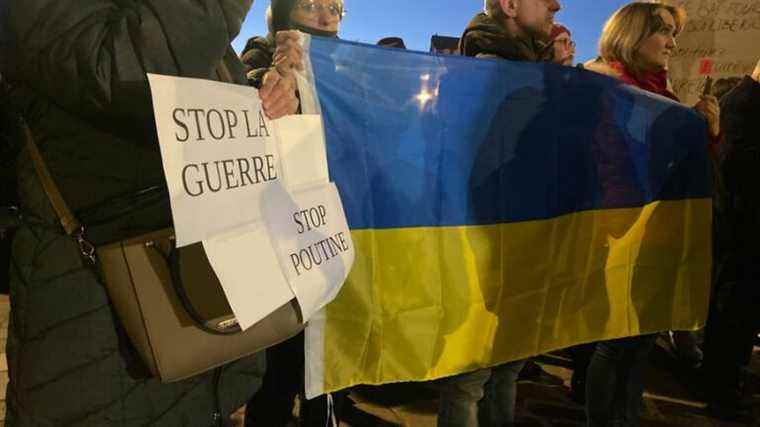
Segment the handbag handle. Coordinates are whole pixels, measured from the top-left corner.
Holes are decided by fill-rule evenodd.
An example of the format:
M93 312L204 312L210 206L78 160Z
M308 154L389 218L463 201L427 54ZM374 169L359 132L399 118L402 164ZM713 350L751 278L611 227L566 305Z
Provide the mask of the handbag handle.
M239 334L243 332L236 320L231 325L225 325L226 321L215 324L204 319L197 310L188 296L182 277L180 262L180 249L173 243L168 256L167 260L170 269L173 288L185 311L193 322L196 327L210 334L227 336Z
M215 325L210 322L205 320L199 313L188 296L183 282L180 265L180 251L174 240L167 260L170 268L173 287L185 311L196 326L200 329L210 334L227 336L240 334L243 332L236 320L234 324L229 326L218 324ZM219 63L216 69L217 75L222 82L231 83L235 82L223 58Z

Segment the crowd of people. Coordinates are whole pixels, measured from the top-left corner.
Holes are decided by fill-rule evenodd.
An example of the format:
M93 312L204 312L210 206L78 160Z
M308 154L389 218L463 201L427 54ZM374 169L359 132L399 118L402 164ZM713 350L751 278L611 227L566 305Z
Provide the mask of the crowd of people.
M3 187L1 206L19 206L25 219L20 227L1 231L3 237L14 235L9 272L12 310L7 349L10 379L7 395L7 426L108 425L224 425L231 412L247 403L246 426L284 426L294 422L294 398L303 392L303 335L229 365L220 374L210 373L167 385L148 375L131 349L96 272L78 256L77 246L61 229L24 150L20 150L12 114L24 117L73 211L80 212L163 181L146 72L226 81L258 87L264 110L271 120L300 112L295 73L304 69L304 54L298 31L322 37L339 37L344 11L343 0L272 0L266 18L270 33L250 39L239 58L230 46L248 13L252 0L181 0L165 2L10 0L3 6L2 65L2 172L15 169L13 187ZM705 119L716 173L715 198L713 297L702 349L690 331L673 331L677 351L703 373L705 395L711 415L734 419L748 409L742 384L760 326L759 190L760 152L760 62L752 75L715 83L715 95L706 92L693 108ZM599 58L579 66L678 102L668 79L668 63L687 18L682 8L659 2L633 2L617 10L607 21L599 43ZM471 57L574 66L575 45L570 30L554 21L562 6L559 0L485 0L484 10L472 19L460 37L459 54ZM638 426L645 382L644 371L657 336L648 335L601 342L571 349L575 371L571 384L574 399L585 405L588 426ZM522 360L438 380L433 385L440 393L438 426L504 426L514 422L518 378L523 375L547 376L533 362ZM141 211L109 212L107 216L121 218L99 231L113 241L171 225L168 201L139 206ZM329 412L340 414L346 393L301 403L300 425L325 425ZM380 42L386 47L404 48L403 40L393 37Z

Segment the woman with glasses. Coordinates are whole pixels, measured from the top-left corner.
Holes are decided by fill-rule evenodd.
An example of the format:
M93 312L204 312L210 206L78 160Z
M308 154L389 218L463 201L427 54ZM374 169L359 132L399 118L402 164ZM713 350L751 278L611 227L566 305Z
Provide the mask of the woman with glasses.
M343 0L273 0L267 12L268 36L250 38L240 58L248 69L249 83L259 88L262 99L266 96L278 97L277 90L292 90L296 87L293 70L303 70L303 51L299 43L298 31L321 37L336 37L344 14ZM295 337L267 350L267 371L261 388L248 403L246 410L245 426L279 426L292 425L294 403L297 396L301 397L298 425L325 427L328 415L328 405L325 396L309 401L304 400L304 335L300 334ZM339 414L344 399L334 395L334 411Z
M267 25L270 33L265 36L250 38L240 58L248 68L250 84L260 88L267 78L291 78L290 73L293 69L302 70L303 52L299 43L298 31L321 37L337 37L340 25L344 15L343 0L273 0L267 11Z
M561 65L572 66L573 64L576 51L576 45L572 38L570 30L562 24L555 23L550 36L550 44L552 51L552 62Z

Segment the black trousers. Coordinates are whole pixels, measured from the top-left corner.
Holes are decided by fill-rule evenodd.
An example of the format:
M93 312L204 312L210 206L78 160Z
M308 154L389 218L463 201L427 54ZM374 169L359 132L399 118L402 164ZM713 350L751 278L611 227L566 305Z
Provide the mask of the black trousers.
M304 332L280 344L266 350L267 364L267 370L261 387L248 403L246 410L245 423L246 427L285 427L293 418L294 400L297 395L304 393ZM307 427L323 427L327 424L328 405L326 396L321 396L312 400L303 400L300 410L300 421L299 425ZM334 411L338 419L344 403L347 399L347 392L334 393Z
M9 285L10 279L9 275L10 271L11 244L13 235L13 231L6 231L4 234L0 235L0 294L9 294Z
M752 267L743 278L732 275L735 280L716 282L705 332L704 359L704 366L708 396L713 401L730 401L740 398L743 367L749 364L753 349L755 338L760 330L760 279Z

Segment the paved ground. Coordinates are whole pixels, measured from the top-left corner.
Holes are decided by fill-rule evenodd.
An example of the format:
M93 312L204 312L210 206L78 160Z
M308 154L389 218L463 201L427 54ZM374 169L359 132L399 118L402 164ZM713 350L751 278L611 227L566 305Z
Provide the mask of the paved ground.
M651 359L645 403L646 410L642 421L642 426L679 426L698 427L760 425L760 348L757 348L753 361L754 417L745 420L741 423L724 423L706 416L703 403L699 401L693 390L695 373L682 367L668 352L661 342ZM435 390L423 384L399 384L382 387L361 387L352 391L351 398L354 404L347 412L345 421L341 427L384 427L389 426L434 427L436 423L437 400ZM541 359L541 364L548 371L565 379L565 387L548 387L525 383L519 385L518 397L518 424L522 426L547 426L568 427L583 426L585 421L584 410L568 397L568 384L571 373L568 360L556 355ZM5 418L5 392L8 380L7 367L4 351L6 342L9 305L7 296L0 295L0 356L0 424ZM235 418L237 426L242 424L242 417L239 413Z
M760 348L757 348L753 362L754 416L737 423L722 422L707 416L704 409L706 405L699 401L693 388L695 374L688 369L682 368L680 363L670 355L663 343L660 343L652 356L647 380L648 384L645 396L645 413L642 420L642 426L681 426L698 427L760 425ZM382 387L366 387L352 393L357 411L352 411L347 422L353 426L381 426L396 425L416 427L434 427L436 423L435 414L437 407L435 391L421 385L404 384ZM543 367L548 371L563 378L566 384L561 387L550 387L524 383L519 385L518 396L518 426L585 426L585 416L582 407L574 403L569 397L569 380L572 372L568 367L570 361L559 356L552 356L541 359ZM372 414L371 418L363 414Z

